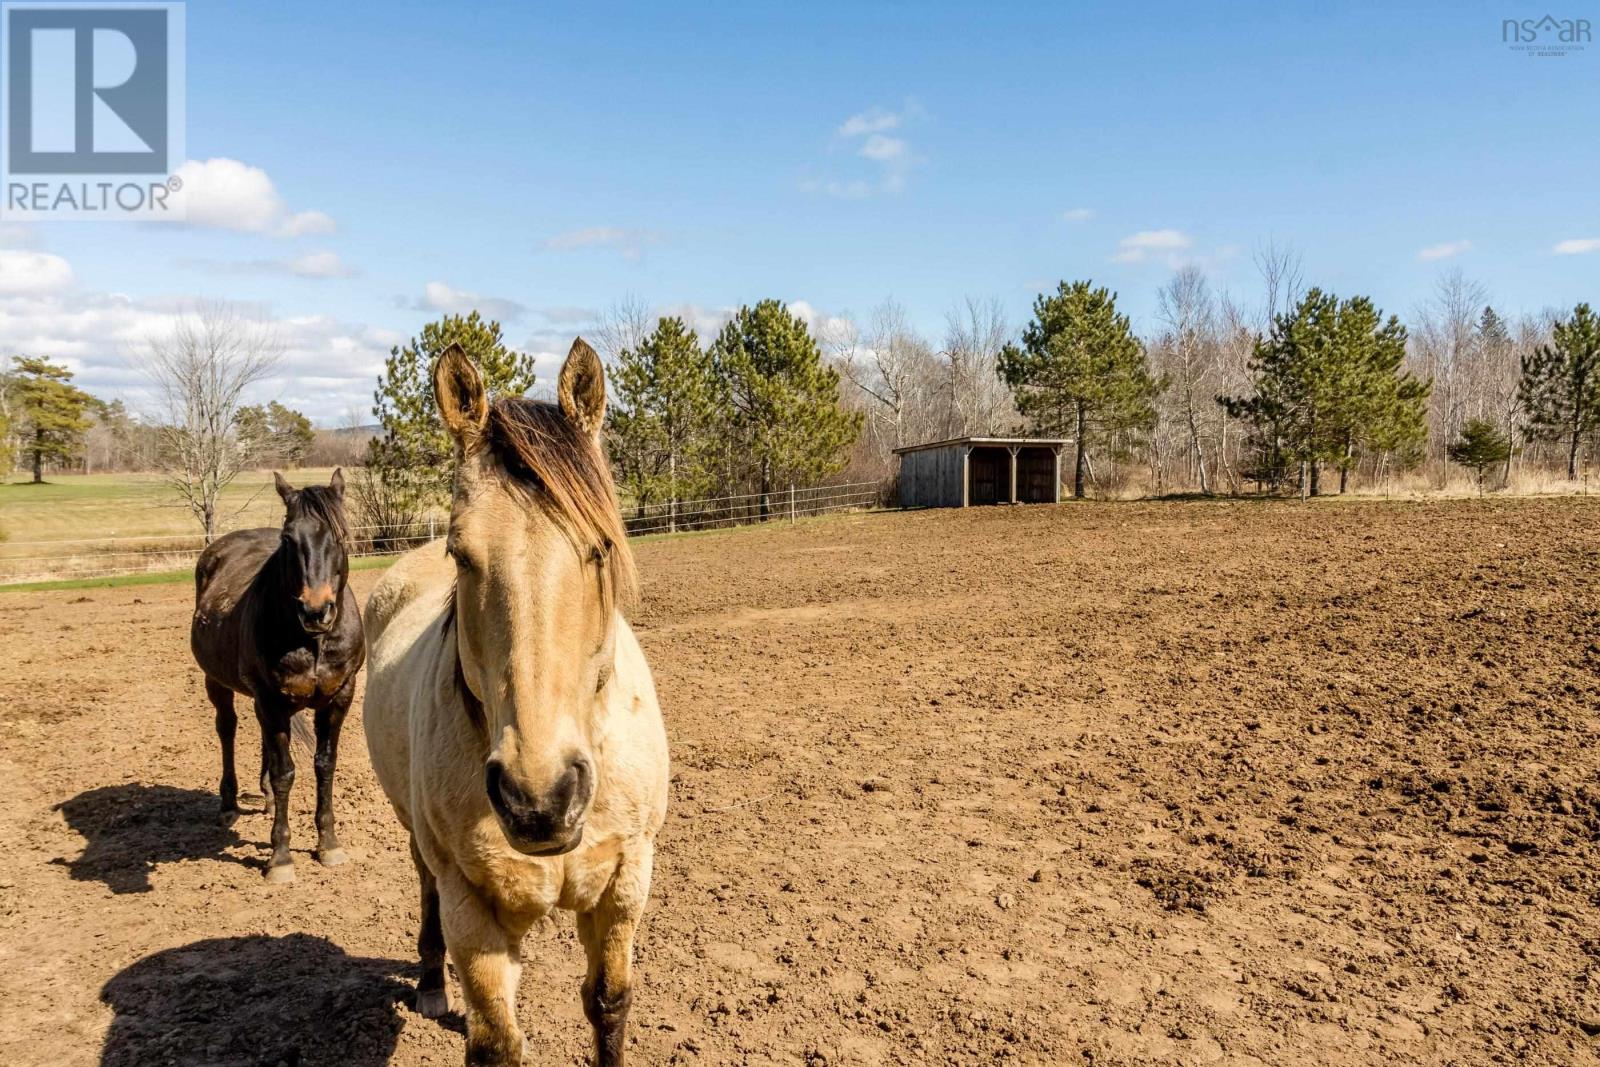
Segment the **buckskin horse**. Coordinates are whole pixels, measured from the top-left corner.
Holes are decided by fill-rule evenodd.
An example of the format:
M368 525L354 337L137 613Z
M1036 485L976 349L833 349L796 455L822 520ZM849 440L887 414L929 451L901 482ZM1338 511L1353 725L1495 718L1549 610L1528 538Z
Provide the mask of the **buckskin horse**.
M343 513L344 475L336 469L329 485L295 490L276 472L273 480L287 510L283 527L234 531L207 546L196 565L196 604L191 630L191 648L204 676L222 752L221 822L230 826L239 815L234 761L235 693L251 697L262 734L261 790L271 825L272 854L264 876L273 883L294 881L287 813L295 772L289 733L307 741L306 711L314 714L317 860L327 866L347 860L336 834L333 813L333 785L340 731L365 657L364 633L356 598L348 586L348 529Z
M600 441L604 410L603 370L593 350L579 338L560 372L557 405L516 397L488 401L480 373L458 345L449 347L432 370L438 410L456 445L456 471L448 537L404 556L377 585L366 604L373 649L363 719L374 770L410 837L422 892L418 1012L436 1018L450 1009L443 965L447 949L465 995L468 1064L519 1065L527 1045L515 1015L522 939L531 924L555 907L573 911L588 963L580 994L601 1065L622 1065L635 931L648 897L656 835L664 818L669 777L666 738L649 668L622 611L633 586L632 560Z

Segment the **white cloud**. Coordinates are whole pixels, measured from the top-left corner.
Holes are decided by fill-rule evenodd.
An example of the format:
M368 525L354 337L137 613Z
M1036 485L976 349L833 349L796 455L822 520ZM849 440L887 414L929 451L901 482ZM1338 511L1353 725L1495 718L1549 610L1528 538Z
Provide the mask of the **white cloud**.
M854 331L854 324L846 317L826 314L806 300L787 301L785 306L789 313L803 320L813 337L824 344L830 339L846 335Z
M897 194L906 188L910 172L920 161L905 136L889 136L887 131L900 130L924 115L916 101L908 100L899 112L876 106L849 117L835 131L833 150L846 149L859 159L866 160L871 173L869 177L805 178L798 183L802 191L846 199L861 199L877 194Z
M687 302L657 307L652 313L652 318L669 317L680 317L697 335L703 342L709 343L737 313L738 307L726 306L718 308L709 308Z
M279 236L292 237L326 235L336 232L337 226L333 219L324 212L312 210L293 214L284 219L278 230Z
M1096 212L1092 209L1085 207L1078 207L1062 212L1062 219L1067 222L1074 223L1089 221L1096 216Z
M265 171L233 159L214 158L206 161L187 161L175 172L183 184L181 193L188 223L192 225L292 237L331 233L335 228L333 220L321 211L291 212Z
M8 249L0 251L0 296L32 296L58 292L69 288L73 281L73 272L69 263L61 257L50 253L35 251Z
M543 243L545 248L558 251L566 251L588 248L609 248L617 250L623 258L632 261L641 258L645 246L657 243L662 236L656 231L645 229L633 229L609 226L596 226L566 232L549 237Z
M867 138L858 152L862 157L879 162L888 163L904 159L909 151L907 142L899 138L888 137L881 134L873 134Z
M464 315L475 309L489 318L505 322L515 321L527 312L526 306L514 300L477 294L455 288L443 282L434 281L427 283L422 297L409 300L401 299L398 304L412 309L447 314Z
M1180 258L1176 255L1191 247L1193 243L1191 238L1179 229L1164 229L1139 231L1119 241L1117 251L1112 257L1112 261L1118 263L1139 263L1163 253L1169 264Z
M1558 242L1552 249L1553 254L1560 255L1571 255L1586 254L1600 251L1600 238L1583 238L1579 239L1568 239Z
M1424 247L1417 252L1417 259L1424 261L1432 261L1450 258L1467 252L1472 246L1470 241L1464 239L1444 242Z
M837 130L837 134L840 138L849 139L899 128L904 120L902 115L874 106L866 111L849 117Z
M291 272L301 277L314 278L332 278L352 276L356 272L344 262L338 253L330 251L319 251L300 256L289 261L288 267Z
M63 363L76 373L75 383L105 400L120 397L135 411L151 412L156 398L140 365L150 339L169 331L192 304L183 298L134 299L124 295L69 287L46 292L0 290L0 351L44 355ZM401 339L392 331L343 322L326 316L277 316L260 306L234 305L240 316L267 329L281 346L282 360L276 372L248 396L249 403L275 399L301 410L323 425L337 425L351 408L366 412L372 387L389 347Z

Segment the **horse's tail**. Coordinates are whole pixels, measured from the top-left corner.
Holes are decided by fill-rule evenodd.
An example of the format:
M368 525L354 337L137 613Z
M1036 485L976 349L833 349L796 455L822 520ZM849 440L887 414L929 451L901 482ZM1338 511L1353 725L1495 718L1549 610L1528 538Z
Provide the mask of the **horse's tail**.
M301 747L303 751L314 755L316 748L315 734L312 719L312 712L308 709L301 709L293 714L290 721L290 729L292 741Z

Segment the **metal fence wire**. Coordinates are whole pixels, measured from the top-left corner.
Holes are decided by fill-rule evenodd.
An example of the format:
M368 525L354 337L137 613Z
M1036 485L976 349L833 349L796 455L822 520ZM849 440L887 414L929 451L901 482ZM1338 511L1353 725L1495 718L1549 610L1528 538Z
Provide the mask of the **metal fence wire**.
M630 536L677 533L766 522L797 522L800 518L833 512L871 509L884 504L884 485L878 481L786 488L769 492L630 505L623 508L625 525ZM191 568L205 545L201 534L16 542L0 544L0 585L43 580L114 577ZM443 536L448 521L441 516L398 527L351 527L351 558L395 555Z

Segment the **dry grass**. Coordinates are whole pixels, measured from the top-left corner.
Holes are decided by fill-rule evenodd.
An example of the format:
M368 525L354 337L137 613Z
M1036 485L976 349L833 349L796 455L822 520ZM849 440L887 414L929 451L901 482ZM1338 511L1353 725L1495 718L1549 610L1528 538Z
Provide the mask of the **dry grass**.
M27 483L25 475L13 475L0 484L0 527L7 541L0 545L0 558L39 555L40 545L29 543L134 537L173 536L175 544L195 544L200 526L157 473L117 473L92 475L52 475L43 486ZM240 475L223 493L221 511L226 529L279 524L283 506L273 490L271 471L251 471ZM332 470L314 468L288 472L286 476L296 485L326 483Z

